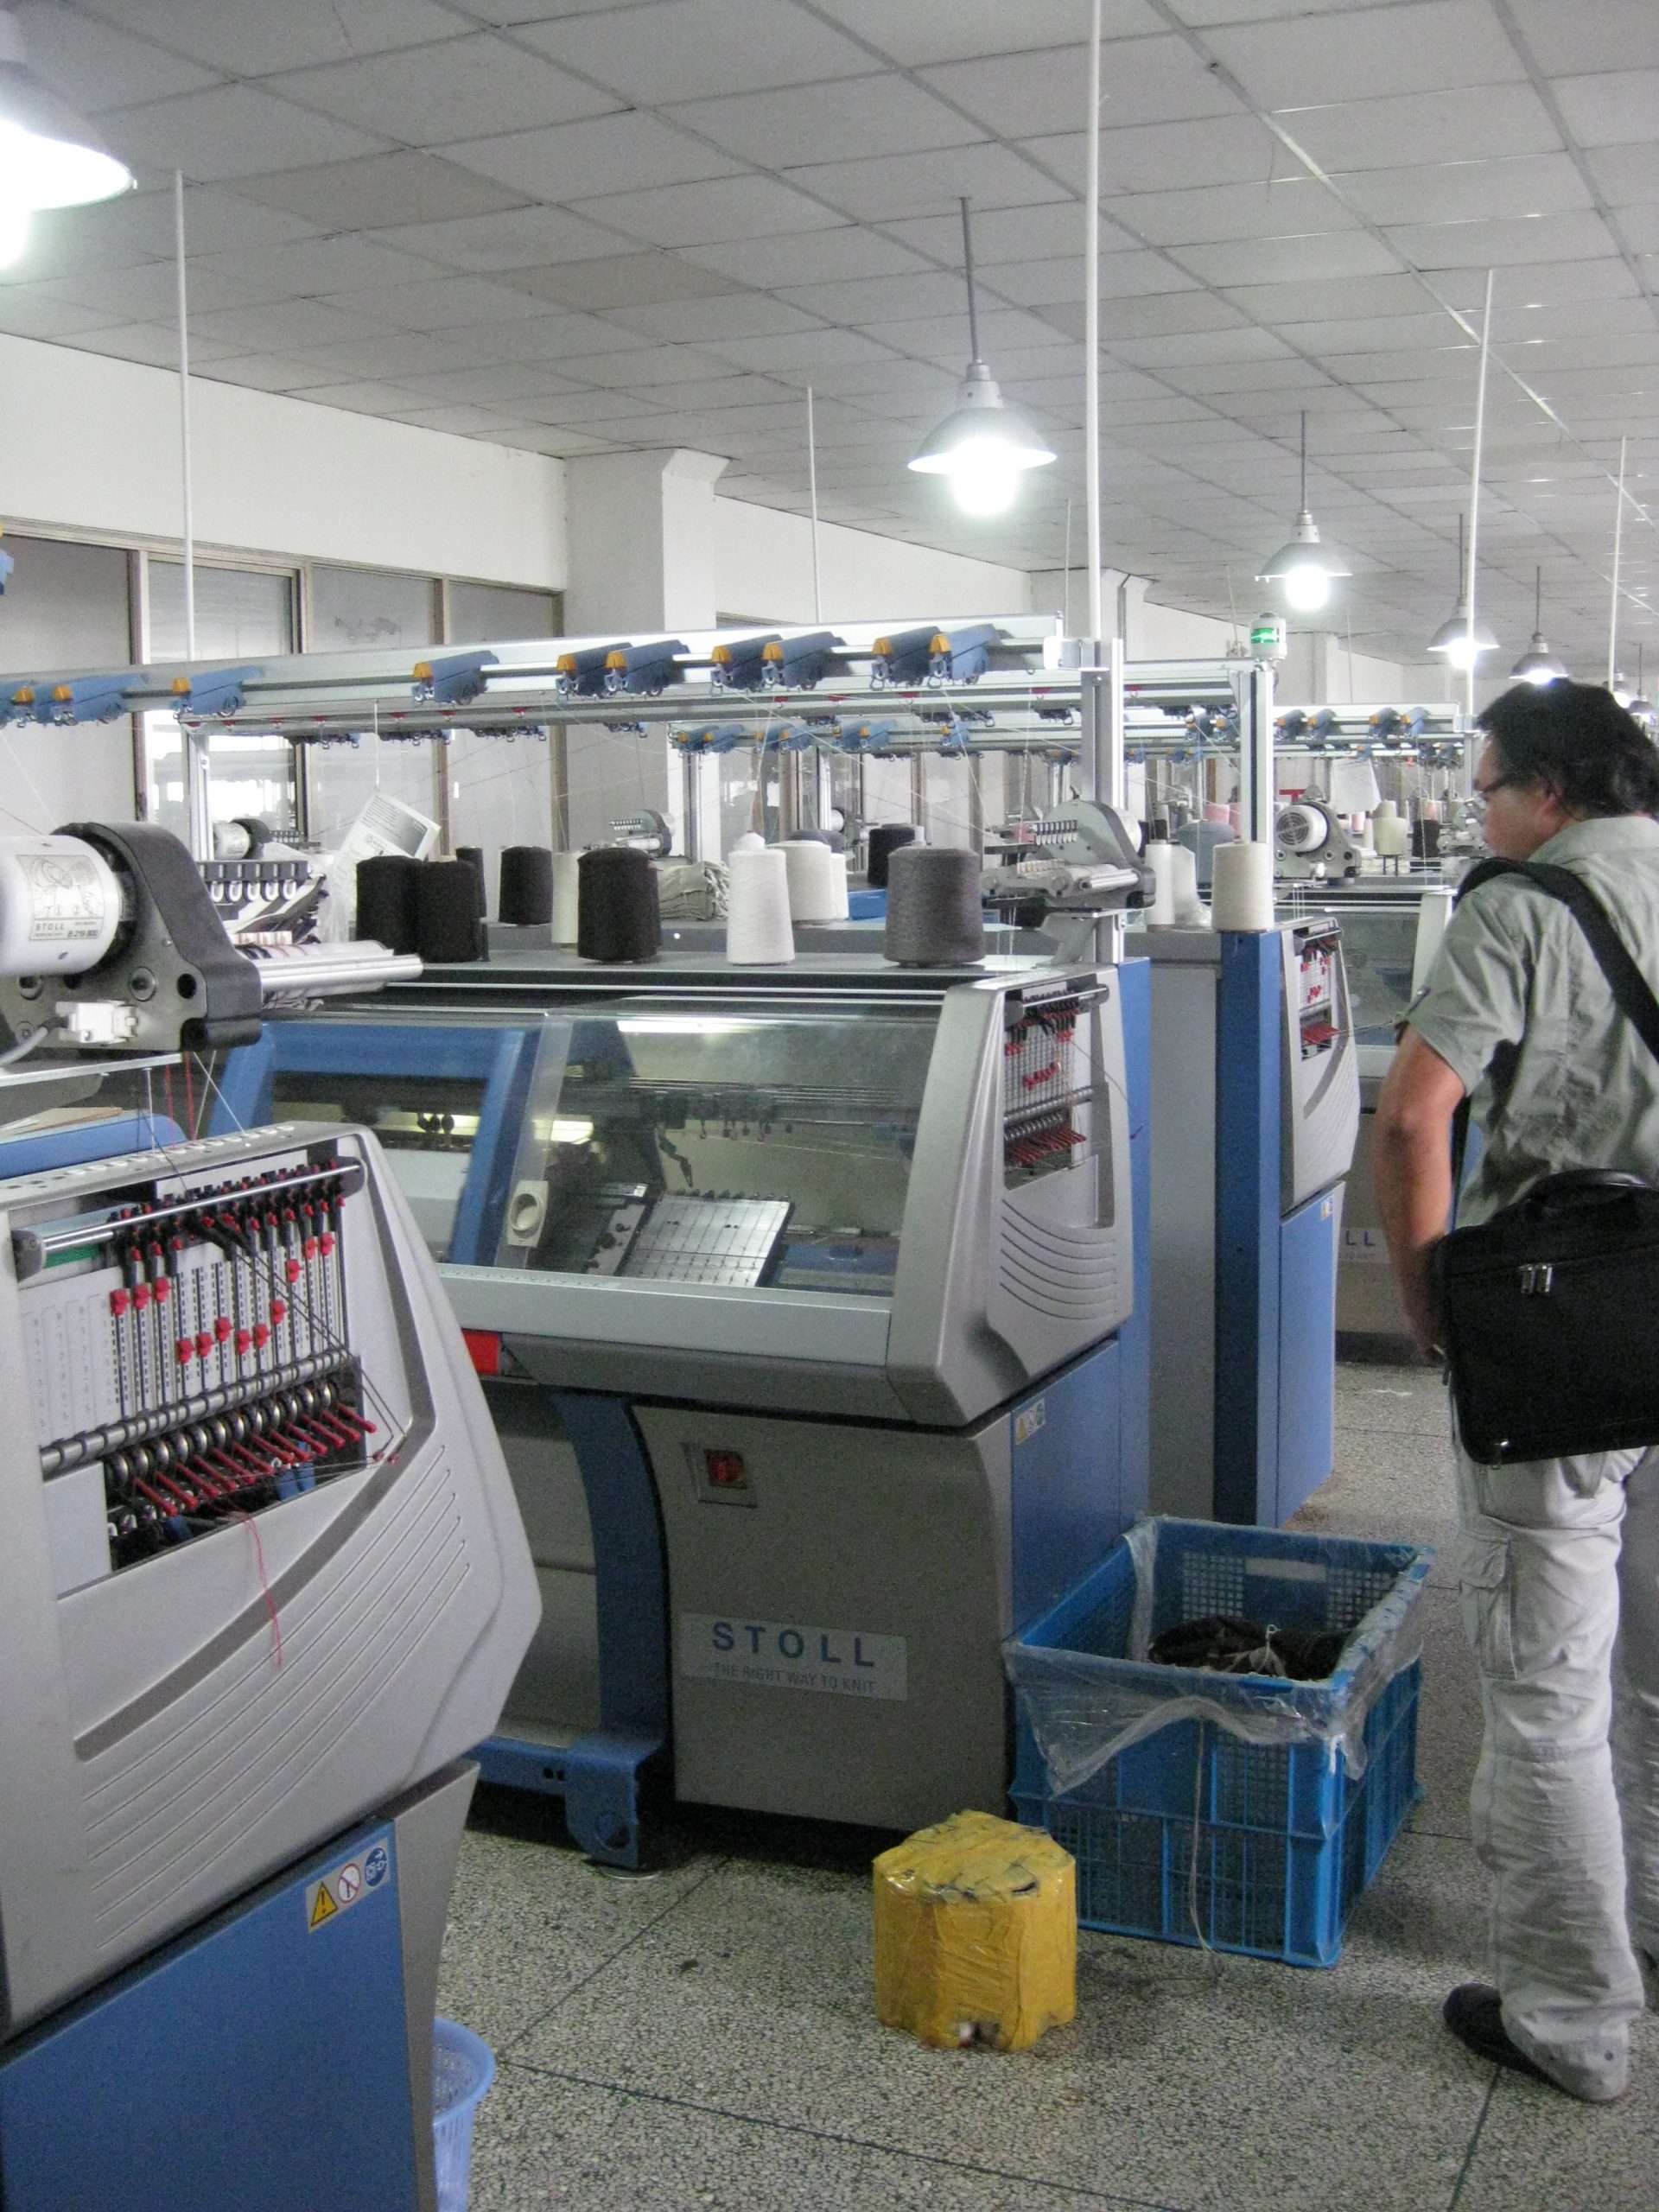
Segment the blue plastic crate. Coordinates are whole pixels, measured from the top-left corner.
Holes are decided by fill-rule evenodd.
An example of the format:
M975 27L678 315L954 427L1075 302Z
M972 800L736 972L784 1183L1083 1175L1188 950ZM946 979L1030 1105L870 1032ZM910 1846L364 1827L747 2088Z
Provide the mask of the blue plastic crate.
M1311 1966L1335 1964L1350 1910L1376 1874L1416 1796L1415 1747L1421 1666L1414 1662L1391 1675L1365 1719L1366 1766L1357 1780L1338 1747L1325 1742L1254 1744L1211 1719L1175 1719L1112 1757L1078 1789L1056 1792L1027 1722L1023 1688L1014 1802L1023 1821L1046 1828L1077 1859L1079 1920L1086 1927L1175 1942L1210 1946ZM1338 1721L1372 1665L1402 1641L1433 1554L1409 1547L1313 1538L1208 1523L1158 1522L1149 1635L1218 1611L1294 1627L1357 1630L1330 1683L1312 1699ZM1016 1670L1041 1652L1065 1655L1069 1678L1081 1671L1109 1699L1115 1688L1141 1698L1213 1697L1229 1678L1128 1659L1137 1587L1133 1554L1125 1542L1070 1594L1015 1640ZM1249 1677L1249 1696L1309 1701L1308 1688Z

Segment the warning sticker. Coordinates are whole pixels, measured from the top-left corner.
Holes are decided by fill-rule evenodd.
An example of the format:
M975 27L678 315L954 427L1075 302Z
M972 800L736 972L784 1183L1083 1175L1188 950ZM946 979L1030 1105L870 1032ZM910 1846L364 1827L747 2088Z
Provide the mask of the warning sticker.
M97 938L105 924L105 894L99 870L92 859L55 854L48 855L19 855L19 864L29 885L30 896L29 938L37 942Z
M365 1854L347 1859L305 1887L303 1894L307 1928L315 1932L361 1902L386 1883L391 1872L391 1857L386 1843L377 1840Z

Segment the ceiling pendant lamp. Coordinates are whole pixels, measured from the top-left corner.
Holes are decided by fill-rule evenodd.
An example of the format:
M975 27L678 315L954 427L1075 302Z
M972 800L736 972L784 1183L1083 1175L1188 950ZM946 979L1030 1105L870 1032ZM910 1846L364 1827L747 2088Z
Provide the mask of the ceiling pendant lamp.
M0 264L16 261L28 243L29 216L37 211L86 204L111 197L133 188L133 174L102 142L89 123L44 85L26 60L21 27L11 10L0 7Z
M947 477L961 510L975 516L990 516L1004 512L1013 505L1023 473L1053 462L1058 455L1021 410L1007 404L980 353L968 200L961 200L971 359L965 373L956 410L936 427L908 461L911 471Z
M1308 508L1306 489L1307 416L1302 412L1300 429L1300 510L1291 538L1257 571L1256 581L1282 583L1287 605L1296 612L1313 613L1327 605L1333 582L1351 575L1332 548L1324 545Z
M1487 624L1471 619L1468 582L1465 571L1463 517L1459 516L1459 594L1454 613L1436 632L1427 644L1428 652L1445 654L1450 665L1461 671L1471 672L1482 654L1497 649L1497 640Z
M1643 682L1643 665L1644 650L1642 645L1637 644L1637 669L1636 691L1625 703L1627 710L1651 731L1656 719L1654 704L1645 695Z
M1567 676L1568 671L1560 658L1550 652L1541 631L1541 567L1536 570L1535 584L1535 629L1529 650L1519 658L1510 671L1512 678L1530 683L1540 687Z

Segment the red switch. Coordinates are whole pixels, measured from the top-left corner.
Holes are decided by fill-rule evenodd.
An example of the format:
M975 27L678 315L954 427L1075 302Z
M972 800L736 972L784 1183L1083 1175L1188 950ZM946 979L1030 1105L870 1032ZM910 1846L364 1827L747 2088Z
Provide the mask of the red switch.
M709 1449L704 1452L705 1468L709 1485L722 1489L744 1489L747 1487L747 1467L742 1455L734 1451Z

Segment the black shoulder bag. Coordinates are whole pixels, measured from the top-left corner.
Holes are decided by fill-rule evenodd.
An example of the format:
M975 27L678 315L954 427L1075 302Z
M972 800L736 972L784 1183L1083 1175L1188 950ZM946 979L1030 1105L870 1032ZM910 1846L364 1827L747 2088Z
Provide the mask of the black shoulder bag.
M1659 1441L1659 1192L1637 1176L1582 1168L1551 1175L1484 1224L1452 1229L1434 1249L1433 1268L1460 1440L1472 1459L1491 1465L1649 1446ZM1500 874L1521 874L1573 912L1611 989L1618 1008L1659 1058L1659 1003L1604 908L1580 877L1562 867L1492 860L1471 871L1463 893ZM1460 1182L1468 1115L1467 1099L1459 1109L1454 1146L1454 1190Z

